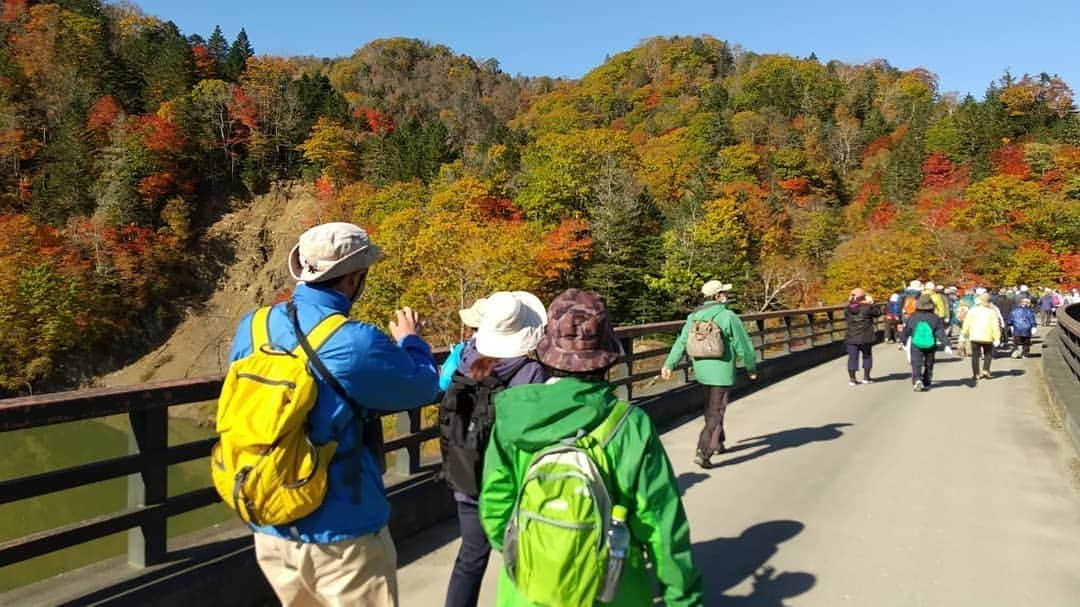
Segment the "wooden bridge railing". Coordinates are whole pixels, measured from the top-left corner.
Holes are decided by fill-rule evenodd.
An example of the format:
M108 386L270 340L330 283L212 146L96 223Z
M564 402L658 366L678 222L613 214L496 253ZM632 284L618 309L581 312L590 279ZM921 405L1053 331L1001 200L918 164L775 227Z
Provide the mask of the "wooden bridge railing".
M5 566L128 530L128 562L139 567L162 562L167 557L166 533L168 519L220 501L208 478L206 487L170 497L167 484L168 466L207 457L215 438L168 446L167 433L170 407L215 400L221 389L221 376L192 379L151 383L139 386L93 389L12 399L0 401L0 433L41 426L125 414L130 420L129 455L11 479L0 479L0 505L125 476L129 477L127 509L6 541L0 545L0 567ZM799 352L842 339L844 331L842 306L825 307L741 315L755 346L760 361L795 355ZM617 328L617 334L625 352L612 372L612 382L627 400L640 396L644 382L652 381L670 348L659 345L677 335L684 323L678 321ZM390 460L388 486L431 473L433 466L421 467L421 451L424 443L437 439L437 427L424 425L423 407L395 415L397 434L385 443L385 452ZM679 367L688 381L691 374L685 361Z

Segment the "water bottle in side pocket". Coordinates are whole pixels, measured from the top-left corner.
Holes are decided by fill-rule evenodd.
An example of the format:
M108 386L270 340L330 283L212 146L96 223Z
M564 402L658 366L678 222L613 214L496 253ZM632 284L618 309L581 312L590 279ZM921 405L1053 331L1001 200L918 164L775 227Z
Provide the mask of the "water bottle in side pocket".
M630 540L630 533L626 525L627 511L625 507L617 505L612 508L612 519L608 534L608 558L605 576L601 590L597 598L599 602L612 603L617 595L618 587L626 556L629 550Z

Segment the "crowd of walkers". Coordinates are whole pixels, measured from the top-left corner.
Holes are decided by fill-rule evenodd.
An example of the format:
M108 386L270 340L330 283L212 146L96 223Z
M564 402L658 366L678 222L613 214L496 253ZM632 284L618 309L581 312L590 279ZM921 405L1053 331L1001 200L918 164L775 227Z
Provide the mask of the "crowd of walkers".
M980 380L993 378L991 367L996 351L1002 348L1012 357L1017 359L1030 357L1031 340L1038 330L1039 320L1045 328L1055 323L1058 308L1080 302L1080 293L1076 288L1060 292L1049 287L1030 288L1026 285L990 289L978 286L966 290L913 279L906 288L891 294L884 306L879 306L861 289L853 289L845 310L849 384L853 386L872 382L872 345L876 340L875 318L883 316L886 343L896 343L906 352L912 368L911 380L914 391L928 391L932 385L935 360L940 347L950 356L954 341L958 355L971 358L970 386L975 387ZM855 378L861 357L863 374L862 379Z
M546 305L530 292L497 291L459 310L464 335L440 368L422 335L423 319L411 308L396 310L387 335L372 324L347 318L381 252L362 229L349 223L328 223L306 230L289 255L289 272L297 282L291 300L246 314L237 328L218 410L219 441L211 458L215 485L222 497L254 530L257 562L283 605L397 606L396 550L388 529L390 507L381 478L381 425L371 411L405 411L438 400L442 473L456 504L461 541L445 599L447 607L475 607L492 549L502 552L497 604L512 606L652 605L659 600L670 607L702 605L702 577L692 559L689 526L670 461L647 414L617 397L606 376L622 353L603 296L571 287ZM877 321L883 315L887 341L901 344L911 360L913 385L918 392L931 388L937 348L971 353L973 382L989 377L995 348L1011 337L1017 357L1028 356L1038 309L1044 326L1052 323L1058 307L1080 300L1075 290L1063 296L1049 289L960 290L914 280L882 306L860 287L852 290L845 310L849 384L871 384ZM725 452L724 416L740 360L749 380L756 380L756 351L740 318L726 306L732 285L712 279L700 287L704 303L687 318L659 373L667 381L688 355L697 381L706 388L705 417L693 461L709 469L714 455Z

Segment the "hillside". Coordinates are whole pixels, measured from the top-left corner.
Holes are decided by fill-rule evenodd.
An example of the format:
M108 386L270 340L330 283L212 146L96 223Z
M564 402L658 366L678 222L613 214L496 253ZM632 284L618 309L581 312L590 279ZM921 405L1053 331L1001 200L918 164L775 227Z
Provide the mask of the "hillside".
M250 261L285 255L276 239L302 226L286 219L309 205L324 220L353 221L365 227L388 254L355 311L364 318L386 318L401 304L421 309L437 346L456 338L458 308L494 290L523 289L547 298L572 285L604 294L618 324L677 318L697 303L697 286L711 277L733 283L741 309L768 309L839 300L857 284L879 298L915 277L960 285L1070 286L1080 282L1080 121L1069 85L1053 74L1004 74L978 98L942 94L931 66L901 71L883 59L858 64L808 57L762 54L707 35L652 38L612 56L578 80L515 77L500 71L497 59L479 60L439 44L401 38L366 41L347 58L299 58L260 54L243 29L230 44L219 30L194 34L129 4L93 0L5 0L0 15L0 392L15 394L77 386L176 336L116 382L216 371L234 315L280 288L281 263L259 268ZM269 200L265 196L281 183L302 184L307 203ZM219 200L255 201L223 214Z
M221 252L226 268L216 290L206 303L190 310L164 344L132 364L99 379L96 383L108 386L132 385L144 382L221 374L226 370L229 350L237 322L243 314L258 306L273 302L279 294L292 287L293 282L287 271L287 256L297 237L312 216L314 199L310 190L299 186L282 188L255 198L250 204L223 217L207 231L204 242Z

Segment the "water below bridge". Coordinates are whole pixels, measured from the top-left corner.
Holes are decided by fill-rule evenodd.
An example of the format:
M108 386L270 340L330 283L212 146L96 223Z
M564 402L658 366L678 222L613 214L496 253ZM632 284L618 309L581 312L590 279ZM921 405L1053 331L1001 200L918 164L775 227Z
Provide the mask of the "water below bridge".
M129 425L125 415L45 426L12 432L3 435L5 455L0 461L0 479L16 478L124 455L128 452ZM126 478L118 478L44 496L0 505L0 542L123 509L127 500ZM126 533L121 533L6 567L0 568L0 592L98 561L123 554L126 549ZM169 489L173 495L206 486L210 479L205 459L174 465L169 468ZM179 516L169 521L169 534L173 536L204 528L232 516L221 503ZM213 431L180 417L169 423L170 444L179 444L211 436Z
M1074 607L1080 604L1080 491L1076 456L1046 398L1039 359L993 361L995 378L969 388L970 360L941 357L932 391L913 394L903 354L887 344L874 349L877 383L848 387L844 360L828 363L735 401L727 412L728 453L714 458L717 467L705 471L691 464L701 419L695 418L664 433L663 441L674 466L691 523L695 560L705 574L706 606L1011 606ZM457 547L456 524L452 521L400 545L402 605L440 605ZM492 557L480 604L494 605L498 556Z

